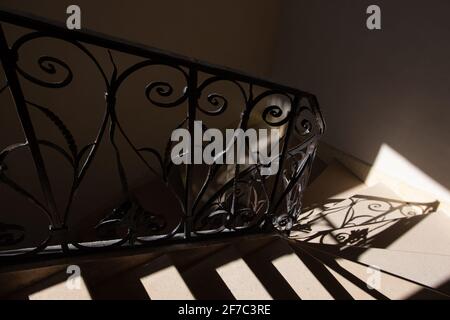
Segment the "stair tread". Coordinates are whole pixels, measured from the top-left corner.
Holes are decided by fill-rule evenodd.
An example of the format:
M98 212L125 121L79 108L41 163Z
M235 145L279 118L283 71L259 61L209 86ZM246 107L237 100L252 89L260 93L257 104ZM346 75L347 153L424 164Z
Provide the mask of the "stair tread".
M369 293L370 290L364 282L361 289L361 283L359 283L359 286L348 279L323 262L323 260L318 257L307 250L303 250L308 254L309 254L322 263L325 267L333 276L343 287L354 300L373 300L376 298ZM293 246L294 251L298 251L298 249Z
M118 290L113 286L111 286L111 276L102 277L100 282L91 278L89 282L93 284L91 290L95 292L98 299L133 299L172 300L191 300L195 299L181 275L182 271L197 261L201 260L208 255L223 248L224 244L217 244L206 247L201 247L193 249L188 249L157 256L152 256L140 257L140 264L135 263L126 268L122 268L122 272L114 274L114 282L121 282L123 289ZM95 269L93 275L101 273L101 270Z
M353 283L337 272L335 271L331 268L327 266L325 266L330 273L335 277L337 281L342 284L342 285L352 297L355 300L375 300L375 298L365 291L357 286Z
M373 291L374 289L389 299L395 300L416 298L417 299L449 299L450 297L414 282L396 276L396 274L387 273L379 264L369 264L365 265L343 257L332 254L321 247L308 245L304 243L298 243L294 246L299 246L315 255L325 263L330 263L338 266L347 272L361 280L365 284L365 288L356 287L360 290L356 292L358 299L364 299L364 295L371 295L377 296L377 292ZM358 296L362 291L364 292L363 296ZM353 289L346 287L353 293Z
M219 299L231 300L235 299L242 300L268 300L272 298L242 258L242 256L232 245L225 248L194 265L181 274L197 298L202 300Z
M31 270L23 270L21 271L4 273L0 274L0 297L9 297L7 296L25 289L26 288L35 285L41 281L59 273L66 269L66 266L53 266L51 267L39 268Z
M139 276L141 282L149 296L153 300L193 300L194 297L182 277L179 271L172 260L167 254L142 267L135 271Z
M422 219L410 229L399 237L392 243L386 247L386 249L398 251L403 251L450 256L450 233L447 231L450 230L450 215L442 211L439 210L428 215L423 219Z
M306 244L327 252L330 254L337 255L341 258L371 266L375 266L381 270L404 278L412 281L418 284L438 290L450 296L448 281L450 277L450 256L411 252L387 250L387 249L372 248L350 247L340 251L336 246L318 245Z
M272 239L269 243L265 242L263 245L259 244L258 245L245 243L235 247L242 255L244 260L262 283L271 296L276 300L297 300L301 298L299 296L288 282L272 263L272 260L277 258L285 252L283 248L274 250L269 250L273 247L272 242L277 240ZM287 254L292 252L288 249Z
M100 300L114 300L118 299L145 300L193 300L194 298L173 261L169 255L162 255L158 257L154 257L150 260L138 266L134 266L112 277L106 278L99 282L88 281L88 285L95 299Z
M329 287L322 282L323 276L331 276L321 274L322 278L318 277L317 270L312 270L311 261L307 261L307 257L298 255L288 244L285 239L280 239L274 241L266 246L251 254L252 257L264 261L269 261L294 291L300 299L307 300L319 299L324 300L331 300L337 298L329 291ZM316 265L314 269L321 267Z
M92 298L87 286L82 275L82 274L72 280L68 279L70 275L65 270L43 280L36 284L27 288L21 292L22 298L28 298L30 300L91 300Z

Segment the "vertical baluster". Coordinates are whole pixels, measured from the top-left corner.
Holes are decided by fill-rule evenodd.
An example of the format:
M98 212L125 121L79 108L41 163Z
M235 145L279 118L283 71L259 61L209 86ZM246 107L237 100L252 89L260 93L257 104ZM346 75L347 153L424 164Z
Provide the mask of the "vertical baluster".
M25 99L16 71L16 59L11 54L2 26L0 24L0 57L7 80L9 84L9 88L12 95L25 137L34 162L47 207L52 217L52 229L58 229L63 228L63 224L61 218L58 214L56 205L53 193L36 135Z
M298 117L299 108L300 100L300 96L296 95L293 101L290 112L290 117L287 130L285 134L285 142L284 142L279 161L279 170L276 175L270 201L269 218L276 213L271 211L275 210L277 192L280 179L283 173L283 167L285 163L286 157L287 152L289 147L289 142L295 126L295 123ZM267 226L271 226L271 221L267 221Z
M254 106L253 95L253 84L249 84L249 98L247 102L246 100L246 105L244 111L242 112L238 129L247 130L248 128L248 123L251 112ZM238 182L240 174L240 169L239 160L235 165L234 175L233 180L233 194L231 210L231 214L234 216L236 212L236 208L237 204L236 202L238 187ZM238 160L239 150L236 150L237 154L236 155L236 160ZM246 143L244 139L244 148L246 148ZM250 155L250 148L248 151ZM232 147L234 148L234 144Z
M188 94L189 98L188 103L188 129L190 133L191 139L190 157L191 163L187 165L186 169L185 190L185 229L184 231L186 240L191 238L193 219L193 202L192 179L192 173L194 165L194 141L195 143L194 134L194 123L196 119L196 113L198 101L198 72L195 67L191 67L189 73Z

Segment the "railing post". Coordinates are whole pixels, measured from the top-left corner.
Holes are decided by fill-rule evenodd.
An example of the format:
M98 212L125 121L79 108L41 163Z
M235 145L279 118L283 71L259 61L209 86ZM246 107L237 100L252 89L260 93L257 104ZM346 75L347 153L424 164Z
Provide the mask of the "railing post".
M198 72L196 68L192 66L189 71L188 96L188 129L190 133L191 139L190 158L190 162L187 166L185 184L186 184L185 189L185 215L186 213L185 222L185 227L184 234L186 239L190 239L193 227L192 228L193 220L193 205L192 182L192 174L194 163L195 142L194 135L194 128L196 117L196 113L198 101L198 88L197 90L198 82Z
M42 155L29 112L19 80L16 71L16 57L12 56L1 23L0 25L0 59L2 63L6 78L8 82L10 91L12 95L25 137L34 162L47 207L51 214L52 220L51 230L63 228L64 223L58 214L55 201Z

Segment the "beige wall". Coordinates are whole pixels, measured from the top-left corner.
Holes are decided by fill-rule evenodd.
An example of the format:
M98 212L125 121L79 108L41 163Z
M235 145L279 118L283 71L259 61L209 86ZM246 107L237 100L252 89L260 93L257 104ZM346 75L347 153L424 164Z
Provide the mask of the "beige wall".
M317 94L328 123L328 132L324 140L335 146L370 163L374 162L381 146L385 143L421 170L446 188L450 187L450 5L448 0L418 1L398 0L394 1L380 0L376 1L358 0L285 0L278 50L273 70L275 79ZM380 5L382 12L382 31L369 31L366 27L366 8L373 3Z

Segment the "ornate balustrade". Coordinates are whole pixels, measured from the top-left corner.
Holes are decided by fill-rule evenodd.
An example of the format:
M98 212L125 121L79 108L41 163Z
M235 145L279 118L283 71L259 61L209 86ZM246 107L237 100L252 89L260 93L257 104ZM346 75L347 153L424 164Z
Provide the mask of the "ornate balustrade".
M324 132L324 123L316 99L312 94L176 55L91 32L69 31L59 24L0 10L0 56L3 75L0 84L0 151L0 255L2 260L33 259L47 254L64 256L112 248L124 248L190 241L240 234L278 231L288 233L301 210L302 193L305 189L319 138ZM195 120L202 120L206 128L224 129L232 122L235 128L278 128L282 133L279 156L272 161L279 161L280 168L275 175L261 176L260 165L174 165L169 156L174 145L167 133L177 128L185 128L193 133ZM20 124L18 141L8 128L14 121ZM137 104L146 111L136 113ZM101 191L105 196L101 199L94 194ZM92 129L96 132L89 137L86 132Z

